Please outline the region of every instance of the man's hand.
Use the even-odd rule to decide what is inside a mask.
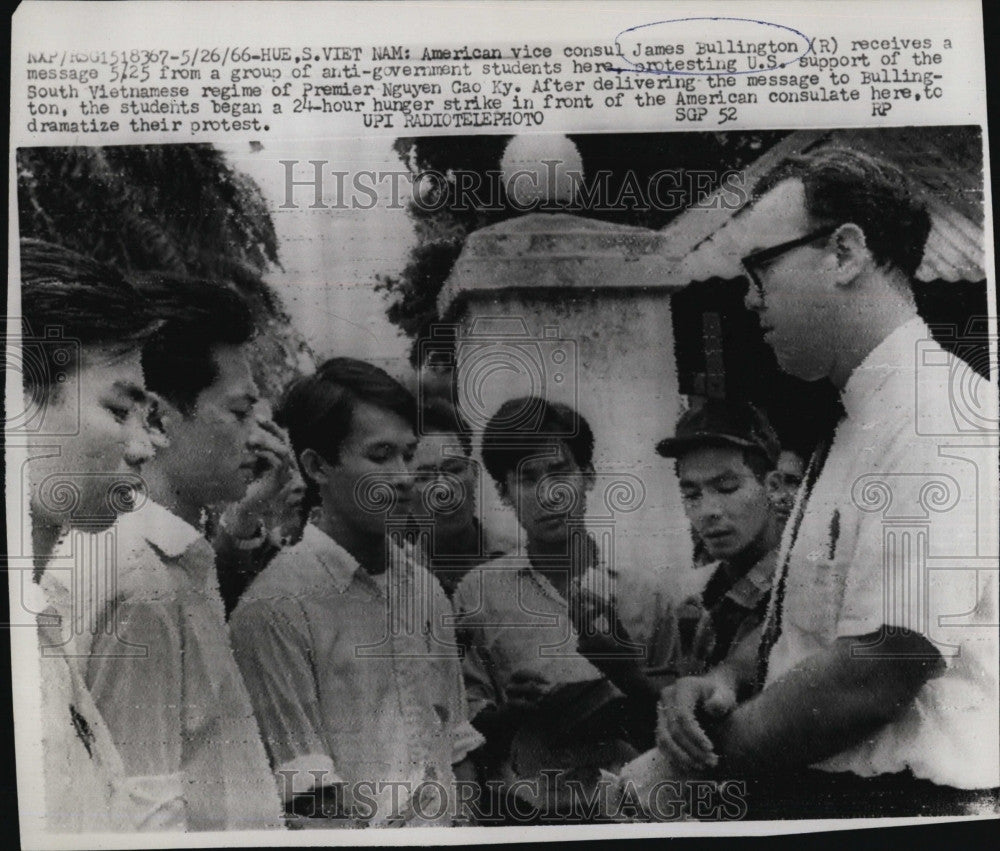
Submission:
[[[270,528],[274,519],[271,515],[277,510],[278,496],[294,474],[294,457],[288,436],[271,420],[268,409],[257,413],[255,426],[248,441],[248,446],[255,456],[255,475],[241,500],[226,507],[223,513],[222,525],[237,538],[250,538],[257,534],[263,522],[264,528]]]
[[[713,744],[698,719],[699,711],[712,718],[722,718],[732,712],[736,705],[736,692],[727,682],[709,677],[685,677],[664,689],[661,695],[657,728],[657,744],[680,769],[691,771],[702,771],[717,765],[718,761]]]
[[[257,418],[255,427],[248,442],[248,446],[256,457],[257,476],[248,489],[247,494],[241,504],[245,506],[253,505],[264,507],[275,497],[290,477],[294,457],[288,436],[270,417],[263,414]]]

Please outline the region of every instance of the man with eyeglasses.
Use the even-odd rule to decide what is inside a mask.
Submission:
[[[784,534],[760,645],[735,654],[705,676],[680,680],[663,692],[658,740],[677,773],[747,778],[750,818],[839,817],[865,815],[952,815],[997,806],[998,768],[997,693],[996,390],[935,343],[916,309],[911,286],[931,228],[930,216],[898,168],[858,151],[830,148],[784,162],[758,185],[751,208],[740,215],[748,253],[742,261],[751,283],[746,298],[783,370],[806,380],[828,379],[839,389],[845,414],[830,440],[814,454]],[[958,374],[966,396],[957,399],[952,389]]]
[[[428,565],[450,599],[466,574],[481,563],[501,555],[502,551],[491,548],[478,516],[477,493],[479,478],[478,464],[472,457],[471,430],[457,411],[449,404],[438,402],[421,408],[419,425],[420,439],[414,458],[415,486],[414,526],[429,534],[426,541]]]

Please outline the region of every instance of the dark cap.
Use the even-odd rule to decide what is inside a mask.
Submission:
[[[745,403],[729,403],[710,399],[702,407],[685,412],[678,421],[674,436],[666,438],[657,444],[656,449],[661,456],[676,458],[695,448],[706,446],[731,446],[759,451],[773,464],[777,463],[781,448],[776,434],[765,416],[753,406]]]

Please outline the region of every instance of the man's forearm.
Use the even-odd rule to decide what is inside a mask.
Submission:
[[[874,643],[875,635],[838,639],[832,646],[803,661],[709,731],[726,772],[750,775],[790,767],[805,767],[832,756],[860,742],[897,717],[906,709],[924,682],[936,673],[942,663],[931,643],[916,633],[904,633],[884,642],[882,655],[873,658],[851,657],[851,646]],[[923,657],[915,656],[916,651],[926,651]]]

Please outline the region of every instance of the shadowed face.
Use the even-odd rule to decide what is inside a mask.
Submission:
[[[705,447],[692,450],[677,461],[685,514],[713,559],[731,559],[759,541],[766,532],[770,508],[764,485],[747,465],[739,448]]]
[[[783,521],[789,516],[798,490],[803,480],[805,469],[805,461],[796,453],[785,449],[780,454],[776,469],[768,475],[769,495],[776,516]]]
[[[163,403],[163,422],[171,447],[159,455],[156,462],[168,487],[182,495],[185,502],[207,506],[233,502],[241,499],[255,474],[255,457],[249,442],[256,424],[254,415],[259,393],[245,353],[240,346],[221,345],[212,349],[217,372],[216,380],[199,394],[191,415],[185,416],[173,406]]]
[[[153,439],[147,425],[149,400],[145,391],[139,351],[125,353],[102,347],[85,347],[81,349],[75,388],[68,383],[53,389],[47,400],[37,434],[30,439],[32,460],[28,464],[32,516],[51,526],[86,519],[89,523],[112,522],[117,514],[129,510],[141,466],[155,454]]]
[[[527,536],[529,544],[557,546],[566,541],[568,530],[581,524],[586,512],[587,494],[593,482],[593,473],[581,469],[563,440],[553,439],[537,456],[524,459],[516,471],[509,472],[506,477],[506,493]]]
[[[343,526],[365,537],[376,537],[385,535],[387,521],[393,516],[404,518],[410,511],[413,492],[413,460],[417,442],[411,423],[392,411],[360,401],[352,413],[350,431],[339,447],[336,464],[320,460],[318,474],[322,480],[317,479],[325,510],[333,514]]]
[[[457,434],[453,432],[432,432],[421,436],[414,459],[415,479],[415,517],[431,516],[438,534],[445,535],[463,531],[472,525],[476,510],[475,490],[478,477],[477,463],[465,455]]]

